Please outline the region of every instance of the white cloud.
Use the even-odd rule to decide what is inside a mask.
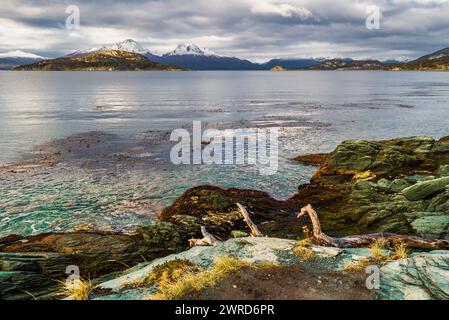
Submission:
[[[254,14],[263,15],[278,15],[282,17],[290,18],[294,17],[302,19],[307,19],[313,17],[312,12],[304,7],[298,5],[297,1],[292,2],[288,3],[287,2],[269,1],[257,1],[252,4],[250,11]]]

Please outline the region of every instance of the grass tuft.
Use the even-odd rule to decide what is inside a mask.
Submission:
[[[396,243],[392,248],[394,252],[390,257],[390,259],[395,260],[404,259],[408,257],[409,255],[409,250],[406,244],[401,242],[402,243]]]
[[[387,244],[385,239],[382,238],[375,241],[369,246],[369,250],[373,258],[377,261],[382,261],[388,259],[388,255],[385,255],[386,245]]]
[[[92,283],[90,279],[84,279],[80,277],[72,280],[73,281],[60,280],[58,281],[60,288],[57,294],[63,296],[72,300],[89,300],[89,295],[93,288]]]
[[[364,258],[352,263],[347,264],[342,268],[346,271],[357,271],[365,269],[367,265],[375,264],[382,265],[389,261],[394,260],[404,259],[408,257],[409,253],[409,249],[405,243],[397,243],[391,247],[387,246],[387,242],[383,239],[379,239],[374,242],[368,247],[372,257],[368,258]],[[390,249],[394,251],[392,254],[385,254],[385,250]]]

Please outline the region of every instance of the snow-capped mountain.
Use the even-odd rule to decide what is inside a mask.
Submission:
[[[31,53],[19,50],[1,53],[0,54],[0,69],[4,70],[6,69],[10,69],[16,66],[28,64],[47,59],[47,58]]]
[[[78,50],[65,56],[66,57],[80,57],[91,53],[103,51],[108,50],[117,50],[140,54],[145,55],[151,52],[135,41],[131,39],[127,39],[125,40],[111,45],[107,45],[100,47],[96,47],[85,50]]]
[[[103,47],[104,49],[111,50],[117,50],[130,52],[134,53],[143,54],[150,52],[135,41],[131,39],[127,39],[127,40],[120,42],[117,43],[107,47]]]
[[[0,58],[21,58],[36,59],[40,59],[42,60],[47,58],[35,54],[19,50],[15,50],[15,51],[0,53]]]
[[[84,50],[78,50],[64,56],[65,57],[79,57],[90,54],[91,53],[97,52],[101,51],[103,47],[94,47],[96,48],[92,48]]]
[[[179,44],[174,50],[170,52],[165,54],[164,56],[178,56],[187,55],[206,56],[220,56],[211,50],[206,48],[202,48],[194,44],[190,43],[186,43],[184,44]]]

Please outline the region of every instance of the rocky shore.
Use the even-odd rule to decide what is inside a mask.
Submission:
[[[274,262],[279,266],[301,268],[306,276],[319,280],[323,278],[330,289],[339,285],[330,283],[330,274],[338,273],[340,281],[354,283],[365,299],[449,298],[448,251],[417,252],[402,260],[388,262],[382,266],[382,287],[376,294],[364,291],[361,277],[344,274],[342,266],[369,254],[366,249],[339,249],[314,246],[313,250],[319,257],[312,262],[296,257],[292,251],[297,240],[303,238],[303,227],[307,222],[295,218],[301,207],[311,204],[319,214],[323,231],[330,235],[339,236],[379,232],[388,232],[449,240],[449,137],[436,140],[430,137],[411,137],[375,142],[355,140],[342,142],[332,153],[300,156],[295,160],[319,167],[310,182],[299,186],[296,194],[288,200],[280,201],[273,199],[265,192],[201,186],[188,190],[170,206],[163,210],[159,220],[141,227],[133,234],[86,231],[63,233],[50,233],[27,237],[13,235],[0,239],[0,299],[57,298],[58,285],[56,281],[66,278],[65,269],[68,265],[79,265],[82,276],[91,279],[96,286],[91,298],[108,299],[146,298],[155,290],[154,286],[137,286],[138,280],[146,277],[156,265],[164,261],[182,258],[206,268],[211,267],[215,258],[221,256],[236,256],[246,261]],[[261,231],[270,238],[248,238],[230,239],[234,236],[244,236],[247,230],[235,203],[240,203],[246,207]],[[188,239],[199,236],[201,226],[224,241],[218,247],[196,247],[188,250]],[[320,296],[318,284],[315,292],[303,298],[345,298],[340,296]],[[221,294],[209,292],[210,297],[226,297],[225,283]],[[289,274],[289,269],[271,271],[276,274]],[[300,298],[299,293],[289,298]],[[249,294],[241,297],[256,298]]]

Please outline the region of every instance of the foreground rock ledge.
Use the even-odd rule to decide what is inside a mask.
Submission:
[[[319,299],[327,297],[326,292],[320,292],[320,285],[324,288],[325,275],[330,273],[339,278],[333,286],[338,287],[340,292],[342,287],[362,291],[364,299],[447,299],[449,295],[449,251],[433,251],[426,253],[412,254],[409,258],[387,263],[381,270],[381,282],[379,290],[369,290],[364,288],[366,276],[363,269],[357,278],[343,270],[344,266],[348,264],[369,256],[368,249],[344,249],[316,246],[311,247],[316,257],[312,260],[304,260],[295,255],[292,249],[297,245],[295,241],[276,238],[241,238],[228,240],[213,247],[195,247],[187,251],[149,262],[140,264],[134,268],[124,271],[121,275],[101,283],[97,286],[97,293],[92,293],[92,299],[146,299],[157,290],[157,286],[143,287],[138,285],[147,277],[156,266],[168,261],[176,259],[186,259],[204,268],[210,268],[216,258],[227,256],[233,256],[252,263],[263,262],[277,263],[281,266],[300,266],[303,273],[315,283],[313,288],[302,287],[301,283],[289,282],[287,278],[283,283],[295,297],[294,291],[313,291],[307,296]],[[340,298],[336,295],[331,298]],[[343,293],[341,298],[346,297]]]

